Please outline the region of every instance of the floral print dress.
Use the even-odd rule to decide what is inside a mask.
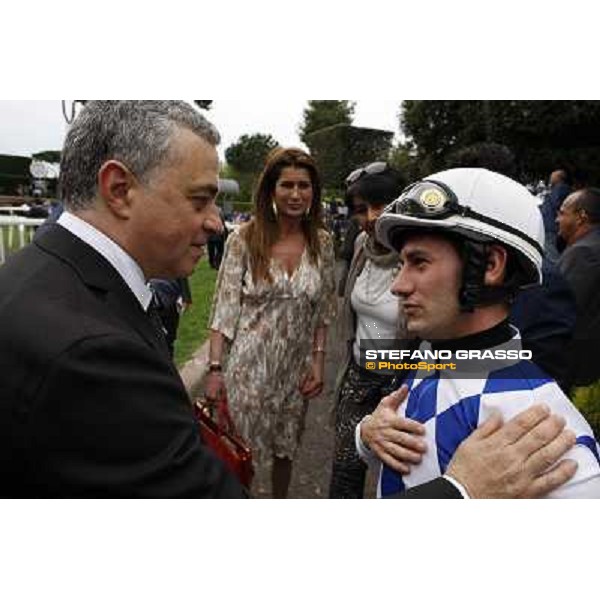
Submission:
[[[335,262],[332,240],[328,233],[320,230],[321,256],[318,265],[312,265],[306,247],[296,270],[290,277],[277,261],[271,260],[270,271],[273,281],[253,282],[245,240],[237,232],[229,236],[218,277],[209,326],[232,341],[225,367],[225,381],[231,415],[240,434],[250,445],[258,460],[262,461],[272,456],[293,459],[298,449],[303,431],[307,402],[299,392],[299,381],[311,366],[313,334],[316,327],[330,324],[335,314]]]

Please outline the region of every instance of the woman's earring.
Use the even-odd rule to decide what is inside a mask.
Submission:
[[[273,213],[275,217],[275,219],[277,219],[278,213],[277,206],[275,202],[276,201],[272,201],[272,207]]]
[[[310,214],[310,212],[311,206],[309,205],[306,209],[304,213],[305,218],[308,218]]]

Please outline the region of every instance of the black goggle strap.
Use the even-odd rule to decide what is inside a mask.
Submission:
[[[540,254],[543,254],[543,247],[535,240],[523,232],[505,223],[474,211],[468,207],[460,207],[460,212],[458,213],[462,216],[473,218],[477,220],[494,226],[512,234],[522,239],[530,244],[540,252]]]
[[[476,306],[480,304],[481,297],[484,287],[484,280],[487,263],[488,247],[485,243],[463,240],[461,247],[462,253],[463,271],[461,288],[459,294],[459,304],[463,312],[472,312]]]
[[[507,302],[512,305],[516,292],[516,288],[506,285],[491,287],[485,285],[485,276],[490,244],[488,243],[464,239],[461,248],[463,267],[463,272],[461,288],[459,294],[459,303],[462,312],[472,312],[475,307]]]

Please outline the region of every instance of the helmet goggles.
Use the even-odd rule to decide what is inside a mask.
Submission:
[[[440,182],[425,180],[414,183],[405,190],[400,197],[392,206],[393,212],[412,217],[430,219],[442,219],[454,214],[462,214],[460,205],[455,195],[449,187]]]
[[[386,210],[386,214],[395,214],[418,219],[437,221],[443,220],[453,216],[467,217],[487,224],[517,236],[526,241],[537,249],[540,253],[543,252],[541,245],[535,240],[521,231],[501,221],[482,214],[465,205],[461,205],[455,193],[444,183],[436,180],[426,179],[417,182],[409,186],[396,201],[391,204]]]

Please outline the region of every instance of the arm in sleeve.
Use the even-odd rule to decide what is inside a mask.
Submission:
[[[336,288],[335,261],[335,256],[332,238],[326,231],[320,231],[322,250],[322,277],[323,287],[316,321],[317,327],[322,326],[329,326],[334,319],[336,314],[337,303]]]
[[[386,497],[385,499],[464,499],[469,497],[462,494],[462,486],[459,485],[451,478],[443,476],[426,483],[418,485],[400,493]]]
[[[597,292],[596,287],[596,278],[590,276],[590,273],[596,272],[600,267],[590,247],[575,245],[565,251],[559,262],[559,267],[562,274],[567,281],[574,294],[578,312],[584,313],[590,302],[594,297]]]
[[[173,369],[153,349],[134,339],[118,335],[104,335],[79,341],[58,357],[35,395],[29,430],[37,485],[48,497],[148,497],[241,498],[245,493],[235,478],[201,441],[185,390]]]
[[[238,232],[230,234],[226,243],[222,263],[219,270],[209,323],[209,328],[220,333],[230,340],[234,337],[241,310],[243,281],[247,266],[245,243]]]

